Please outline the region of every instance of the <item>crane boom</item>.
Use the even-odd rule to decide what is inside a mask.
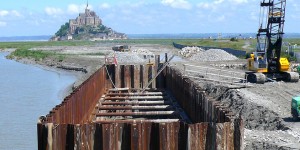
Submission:
[[[285,16],[286,0],[269,0],[265,1],[261,2],[261,6],[263,10],[266,14],[262,15],[260,27],[257,35],[258,51],[266,53],[266,58],[267,62],[268,72],[279,72],[280,70],[280,57],[282,46],[282,41],[284,32],[283,32],[285,20]],[[263,47],[260,46],[263,45],[267,45]]]

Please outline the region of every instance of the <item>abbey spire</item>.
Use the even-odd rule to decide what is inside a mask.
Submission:
[[[87,1],[86,9],[88,9],[88,0]]]

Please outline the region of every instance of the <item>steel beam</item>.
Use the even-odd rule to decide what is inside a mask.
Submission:
[[[130,89],[128,88],[115,88],[107,90],[110,92],[123,91],[128,91]]]
[[[163,105],[161,106],[105,106],[97,107],[97,109],[104,110],[164,110],[173,108],[172,106],[168,105]]]
[[[157,100],[166,99],[169,97],[165,96],[129,96],[127,97],[105,97],[105,100],[137,100],[141,99],[145,100],[149,100],[153,99],[151,100]]]
[[[172,104],[168,101],[141,101],[135,102],[137,101],[133,102],[132,101],[130,102],[103,102],[100,104],[105,105],[155,105]]]
[[[172,115],[177,113],[174,111],[152,111],[150,112],[126,112],[118,113],[120,112],[116,113],[98,113],[94,115],[98,116],[151,116],[166,115]]]
[[[125,120],[102,120],[92,122],[94,123],[101,123],[105,124],[108,123],[149,123],[147,122],[154,123],[169,123],[181,121],[178,119],[157,119],[147,120],[131,119],[127,119]]]
[[[108,96],[162,96],[167,95],[162,92],[147,92],[145,93],[109,93],[105,95]]]

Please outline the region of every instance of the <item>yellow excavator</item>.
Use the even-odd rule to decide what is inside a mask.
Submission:
[[[262,84],[269,80],[282,80],[288,82],[299,82],[299,74],[296,72],[291,72],[290,68],[290,64],[287,58],[281,58],[281,52],[283,40],[283,31],[285,20],[285,16],[286,0],[263,0],[261,3],[260,27],[258,31],[257,38],[257,44],[256,51],[251,54],[248,60],[247,65],[249,72],[246,72],[246,78],[248,82],[254,83],[258,83]]]

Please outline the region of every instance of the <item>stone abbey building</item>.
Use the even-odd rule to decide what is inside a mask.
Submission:
[[[75,19],[70,19],[69,22],[69,32],[70,34],[74,34],[77,28],[80,27],[89,25],[92,26],[96,27],[102,24],[102,20],[97,16],[95,12],[90,10],[89,8],[88,10],[88,4],[85,10],[85,13],[80,13],[78,17]]]
[[[106,40],[123,39],[127,39],[127,35],[123,33],[120,33],[115,31],[111,28],[107,27],[102,24],[102,20],[97,15],[95,12],[88,9],[88,3],[87,5],[84,13],[79,13],[79,16],[75,19],[70,19],[69,22],[68,28],[65,30],[62,25],[58,32],[62,32],[60,31],[63,30],[63,33],[67,32],[67,34],[60,34],[54,36],[49,40],[54,41],[73,40],[75,36],[76,40],[92,40],[94,40],[92,41],[101,40]],[[77,29],[82,28],[79,30]],[[105,29],[100,29],[103,28]]]

